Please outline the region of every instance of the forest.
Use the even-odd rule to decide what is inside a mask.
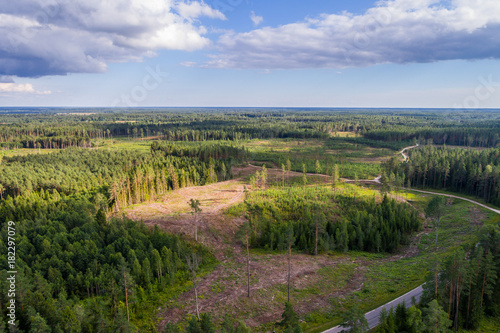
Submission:
[[[439,219],[425,209],[432,198],[407,191],[411,189],[439,190],[475,198],[479,202],[500,206],[500,113],[492,111],[418,110],[198,108],[182,109],[71,109],[59,108],[17,109],[0,109],[0,313],[0,332],[251,332],[315,332],[340,324],[339,320],[365,312],[424,282],[426,291],[421,303],[382,314],[377,332],[431,332],[437,321],[444,329],[477,329],[499,315],[500,283],[500,226],[493,216],[467,208],[472,217],[458,217],[467,228],[451,232],[453,217],[444,218],[439,233],[448,243],[436,250],[428,244],[438,235]],[[12,224],[16,227],[17,308],[15,328],[7,322],[8,233]],[[445,215],[462,206],[448,201],[440,213]],[[418,143],[418,147],[408,150],[408,161],[403,161],[400,150]],[[401,275],[412,276],[402,283]],[[416,260],[404,267],[405,260]],[[323,304],[319,309],[308,304]],[[266,276],[277,278],[269,283]]]
[[[500,317],[500,305],[498,301],[500,297],[500,276],[498,272],[500,265],[500,224],[496,227],[491,227],[482,231],[479,244],[462,247],[451,254],[443,263],[435,262],[434,272],[430,272],[425,288],[423,298],[418,305],[414,304],[408,309],[402,304],[388,312],[382,312],[380,316],[381,325],[374,331],[378,333],[403,332],[415,333],[420,332],[446,332],[451,328],[455,331],[463,329],[472,331],[480,328],[481,319],[485,316]]]
[[[245,159],[245,151],[234,147],[222,145],[206,145],[190,148],[182,148],[171,145],[160,145],[156,143],[151,146],[151,151],[146,153],[131,151],[86,150],[71,148],[51,154],[37,154],[4,158],[0,168],[0,196],[9,198],[42,190],[49,190],[67,194],[101,188],[111,202],[111,209],[116,210],[132,204],[148,201],[156,195],[187,186],[198,186],[232,178],[232,165]]]
[[[367,140],[373,140],[385,145],[416,141],[440,144],[480,147],[495,147],[500,141],[498,115],[493,112],[483,112],[476,114],[466,112],[442,110],[421,111],[395,110],[388,111],[378,110],[314,109],[310,110],[292,109],[200,109],[165,109],[160,112],[149,109],[131,111],[111,109],[86,109],[79,115],[77,110],[70,111],[57,109],[12,111],[2,116],[3,122],[0,126],[0,142],[3,148],[37,148],[54,149],[72,147],[92,147],[92,140],[116,137],[139,138],[154,136],[170,141],[193,141],[224,140],[233,141],[253,139],[280,138],[328,138],[330,132],[352,132],[360,134]]]
[[[401,183],[417,188],[425,188],[448,189],[455,192],[468,194],[500,207],[500,149],[496,148],[477,150],[466,150],[444,147],[425,146],[418,149],[409,150],[409,163],[402,163],[392,160],[386,164],[386,172],[400,178]]]
[[[402,245],[408,244],[410,233],[417,231],[422,227],[415,211],[409,207],[385,196],[381,202],[377,203],[375,199],[357,198],[353,196],[337,195],[328,188],[308,188],[304,191],[301,187],[293,187],[286,190],[269,190],[261,195],[250,196],[245,203],[252,229],[252,246],[273,250],[283,250],[290,246],[298,250],[305,251],[312,254],[323,251],[334,250],[345,252],[352,250],[374,252],[395,252]],[[288,245],[289,234],[293,241]]]
[[[116,331],[125,332],[138,330],[132,321],[140,328],[151,327],[150,315],[155,305],[159,304],[157,293],[166,289],[183,287],[190,279],[186,258],[195,253],[203,259],[203,266],[209,266],[215,259],[204,247],[191,245],[176,235],[168,235],[158,229],[150,229],[139,223],[126,219],[107,219],[100,202],[96,201],[99,192],[90,192],[67,196],[59,193],[41,190],[1,202],[0,213],[1,221],[16,221],[18,250],[16,263],[18,272],[18,308],[16,313],[18,332],[101,332]],[[2,253],[2,290],[6,285],[6,253]],[[1,293],[2,304],[6,304],[6,293]],[[2,228],[2,236],[6,236],[6,228]]]

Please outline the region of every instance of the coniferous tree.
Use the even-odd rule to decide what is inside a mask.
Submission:
[[[341,326],[344,328],[348,329],[348,332],[355,333],[362,333],[368,331],[369,328],[368,323],[363,312],[355,305],[350,309],[342,314],[342,320],[343,322]]]
[[[428,332],[441,333],[449,332],[449,328],[453,322],[448,318],[448,314],[441,308],[436,300],[432,300],[428,305],[428,306],[424,311],[425,314],[423,322],[424,322],[424,330]]]

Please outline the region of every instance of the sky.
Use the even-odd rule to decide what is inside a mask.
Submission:
[[[343,0],[95,0],[17,0],[0,2],[0,106],[124,107],[343,107],[440,108],[472,109],[477,108],[500,108],[500,0],[405,0],[361,1]]]

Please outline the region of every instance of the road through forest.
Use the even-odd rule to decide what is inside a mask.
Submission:
[[[365,314],[365,317],[369,324],[369,328],[371,329],[379,325],[380,312],[384,307],[388,312],[391,307],[396,308],[398,304],[402,303],[404,301],[407,307],[411,306],[412,296],[418,302],[422,294],[423,289],[423,285],[420,286],[403,295]],[[438,195],[452,198],[464,200],[494,212],[500,215],[500,210],[495,209],[473,200],[454,195],[414,189],[406,189],[408,190],[421,193],[434,195]],[[349,329],[337,326],[330,329],[323,331],[323,333],[338,333]],[[418,147],[418,143],[417,145],[404,148],[400,153],[403,157],[406,163],[409,159],[408,155],[404,153],[410,149]],[[380,183],[381,176],[380,176],[373,180],[363,180],[378,183]],[[354,180],[345,180],[351,182]]]
[[[384,308],[388,311],[390,311],[391,307],[395,309],[400,303],[405,302],[406,307],[410,307],[412,304],[412,298],[415,298],[415,300],[418,304],[423,291],[423,287],[422,285],[401,296],[377,308],[365,314],[365,318],[367,319],[370,329],[378,326],[379,322],[380,313]],[[338,333],[344,330],[348,330],[348,328],[344,328],[340,326],[336,326],[323,332],[324,333]]]

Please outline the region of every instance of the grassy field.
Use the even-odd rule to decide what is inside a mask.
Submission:
[[[150,149],[151,143],[156,139],[149,137],[151,138],[138,138],[134,139],[134,138],[121,137],[119,138],[95,140],[92,141],[94,147],[98,147],[99,149],[103,149],[103,148],[107,149],[126,150],[135,150],[147,152],[151,150]]]
[[[279,168],[289,160],[292,162],[292,171],[302,172],[302,165],[305,164],[307,172],[311,173],[315,173],[315,161],[319,160],[322,168],[322,173],[330,174],[334,164],[338,164],[339,168],[340,176],[344,178],[374,178],[381,173],[380,162],[395,155],[397,153],[388,149],[375,148],[365,145],[361,145],[340,141],[335,145],[329,144],[329,141],[314,139],[303,140],[281,139],[272,139],[268,140],[253,140],[245,142],[241,142],[250,152],[252,161],[267,162],[269,166],[274,166]]]
[[[342,136],[333,143],[327,140],[313,139],[283,139],[255,140],[242,140],[237,142],[225,141],[215,141],[213,142],[232,144],[244,147],[249,151],[252,164],[260,166],[265,163],[268,168],[274,167],[279,168],[290,159],[293,171],[302,172],[302,164],[306,165],[307,172],[315,173],[315,161],[319,160],[322,168],[321,173],[330,174],[334,164],[339,164],[340,177],[353,179],[357,177],[361,179],[376,178],[381,172],[380,163],[389,158],[396,155],[396,151],[385,148],[375,148],[365,144],[359,144],[342,141]],[[153,137],[146,138],[117,138],[98,140],[94,140],[93,144],[101,149],[116,149],[149,151],[151,143],[159,138]],[[198,142],[176,142],[180,145],[191,146],[199,145]]]
[[[2,157],[23,156],[29,155],[32,154],[47,154],[59,151],[59,149],[36,149],[20,148],[18,149],[17,149],[0,150],[0,162]]]

